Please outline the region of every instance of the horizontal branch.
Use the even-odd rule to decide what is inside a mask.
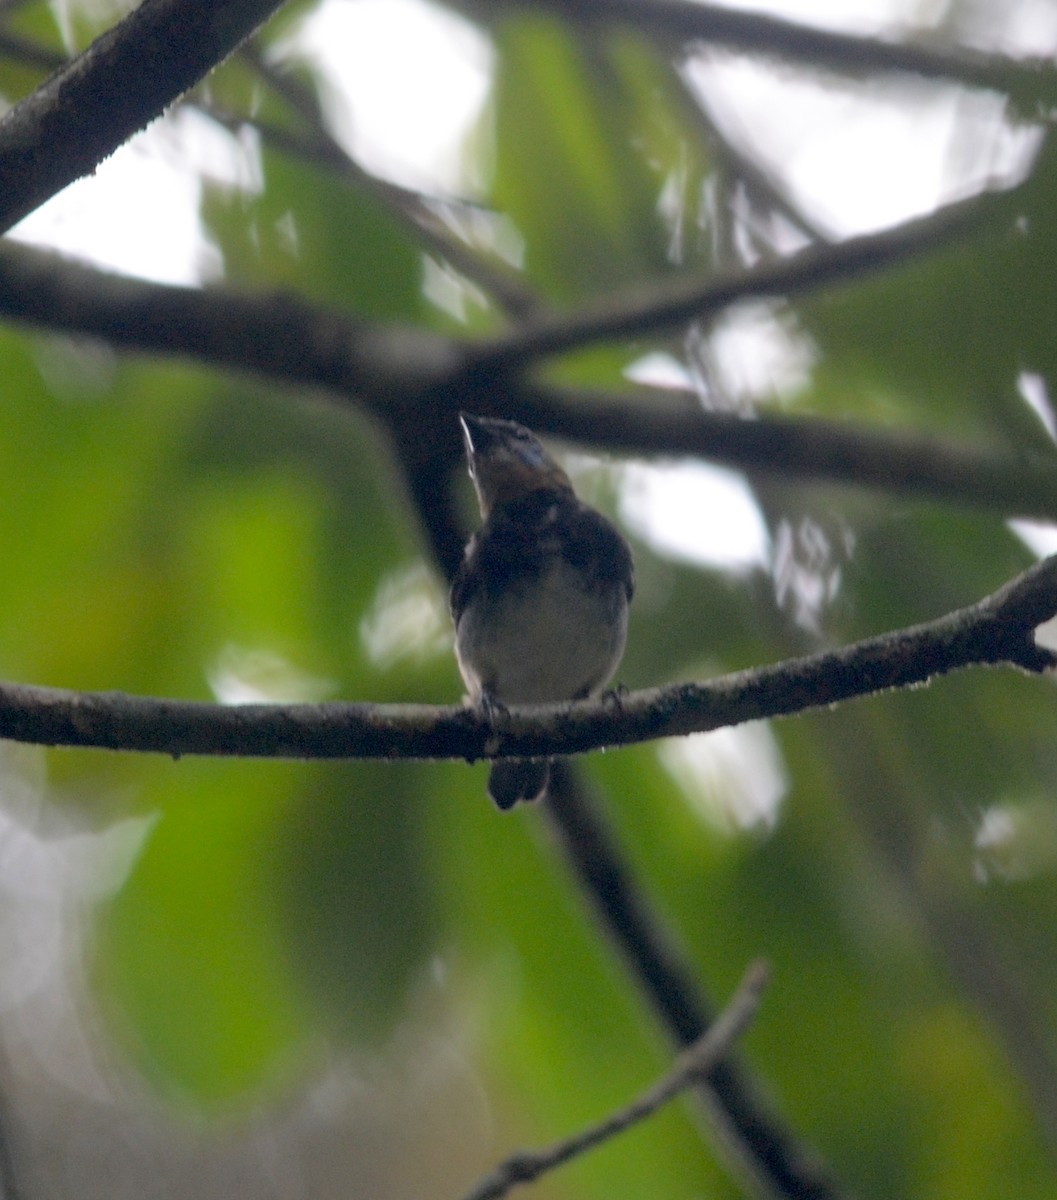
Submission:
[[[426,386],[434,386],[460,368],[464,360],[458,343],[418,330],[371,323],[287,293],[255,294],[222,287],[200,289],[145,281],[94,268],[50,253],[8,242],[0,245],[0,315],[56,332],[99,338],[120,349],[186,357],[212,366],[254,373],[283,383],[323,388],[350,398],[383,417],[387,409]]]
[[[63,188],[93,170],[108,156],[200,80],[282,5],[283,0],[146,0],[0,119],[0,234]]]
[[[710,730],[755,719],[788,715],[891,689],[922,684],[941,674],[975,665],[1008,664],[1036,673],[1057,665],[1057,656],[1035,645],[1035,626],[1057,614],[1057,555],[1034,566],[988,598],[930,622],[861,641],[845,648],[695,683],[675,684],[592,701],[513,708],[490,723],[468,707],[355,703],[232,706],[104,693],[76,692],[18,684],[0,685],[0,737],[37,744],[198,755],[319,759],[476,759],[569,754]]]
[[[802,480],[839,482],[893,494],[938,500],[1011,516],[1049,520],[1057,519],[1057,462],[1050,454],[1034,456],[973,447],[944,437],[920,435],[810,416],[770,413],[753,417],[703,410],[692,395],[670,390],[627,393],[559,389],[526,382],[514,388],[517,418],[538,432],[637,456],[696,457],[750,471],[774,473]]]

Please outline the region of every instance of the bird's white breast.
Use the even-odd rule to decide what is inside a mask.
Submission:
[[[472,700],[478,701],[483,690],[504,704],[547,702],[599,691],[609,681],[623,653],[627,624],[627,600],[623,585],[613,583],[602,588],[585,589],[581,574],[560,558],[541,575],[523,580],[500,595],[469,605],[459,621],[456,637],[460,669]]]

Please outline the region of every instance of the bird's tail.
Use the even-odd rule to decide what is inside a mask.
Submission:
[[[550,774],[550,762],[545,759],[515,759],[495,762],[491,769],[488,788],[490,795],[501,810],[508,810],[520,801],[528,802],[538,800],[546,790]]]

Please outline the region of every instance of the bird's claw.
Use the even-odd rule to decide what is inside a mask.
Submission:
[[[491,694],[482,692],[478,700],[477,707],[480,717],[494,729],[499,719],[508,715],[509,710],[506,705]]]

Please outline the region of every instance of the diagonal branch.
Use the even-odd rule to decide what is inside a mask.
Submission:
[[[425,197],[420,193],[374,175],[358,163],[332,135],[314,94],[296,75],[282,70],[268,61],[251,42],[242,48],[242,57],[265,84],[281,97],[311,131],[320,147],[326,151],[328,164],[360,191],[374,197],[428,250],[447,260],[456,270],[482,288],[511,318],[518,318],[540,307],[536,298],[513,269],[496,263],[478,253],[443,224],[433,207],[446,204],[466,209],[468,204],[449,197]]]
[[[480,346],[477,359],[480,367],[495,365],[509,371],[540,360],[603,342],[669,330],[693,321],[710,321],[721,311],[743,301],[810,294],[832,285],[856,281],[865,273],[898,265],[945,245],[981,226],[1006,195],[982,194],[950,205],[939,211],[880,232],[856,236],[834,243],[814,244],[792,255],[724,275],[678,275],[583,306],[576,312],[536,318]]]
[[[103,271],[12,243],[0,245],[0,315],[51,330],[100,338],[118,348],[188,357],[212,366],[251,372],[288,384],[309,385],[353,397],[368,410],[382,415],[409,393],[437,384],[462,367],[462,354],[457,343],[419,330],[374,324],[289,294],[256,295],[225,288],[200,289],[153,283]]]
[[[612,940],[633,980],[639,985],[649,1008],[676,1044],[685,1047],[698,1039],[713,1020],[714,1010],[662,913],[658,910],[612,832],[601,806],[589,792],[584,774],[567,759],[555,761],[549,792],[542,813],[605,932]],[[769,1100],[751,1068],[731,1055],[719,1062],[696,1090],[719,1136],[712,1140],[736,1176],[757,1187],[753,1190],[787,1200],[837,1200],[842,1194],[823,1163]],[[450,580],[457,566],[461,535],[450,471],[437,462],[421,462],[416,452],[417,439],[411,438],[401,447],[400,464],[408,493],[415,498],[433,556]]]
[[[990,597],[930,622],[884,634],[837,650],[731,674],[712,681],[669,685],[591,701],[512,708],[489,723],[470,708],[352,703],[232,706],[10,684],[0,685],[0,737],[34,744],[91,747],[129,751],[274,758],[477,759],[563,755],[716,729],[756,719],[788,715],[883,691],[927,683],[939,675],[971,666],[1007,664],[1035,673],[1057,666],[1057,655],[1035,645],[1035,627],[1057,614],[1057,555],[1030,568]]]
[[[654,1086],[621,1109],[586,1129],[539,1150],[517,1152],[506,1159],[467,1194],[466,1200],[499,1200],[518,1185],[528,1183],[632,1128],[711,1073],[747,1028],[757,1011],[768,974],[765,963],[757,962],[749,967],[728,1005],[700,1038],[681,1053],[670,1071]]]
[[[645,889],[605,818],[605,809],[586,787],[584,776],[566,760],[558,760],[552,772],[552,784],[545,801],[545,817],[596,916],[646,999],[649,1008],[677,1045],[691,1046],[713,1022],[712,1007],[677,938]],[[732,1054],[717,1062],[701,1082],[696,1093],[718,1135],[713,1144],[737,1178],[742,1178],[760,1194],[795,1200],[838,1200],[843,1192],[819,1157],[781,1116],[753,1070]]]
[[[199,81],[281,6],[283,0],[143,0],[142,4],[0,119],[0,234],[63,188],[96,168],[109,155]]]

